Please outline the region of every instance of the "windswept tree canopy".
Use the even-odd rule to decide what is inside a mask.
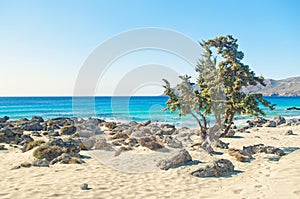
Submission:
[[[176,89],[172,88],[168,81],[164,80],[165,95],[170,96],[166,104],[167,106],[165,110],[170,110],[171,112],[178,111],[179,115],[182,116],[189,114],[193,116],[199,125],[202,135],[204,138],[208,129],[207,120],[207,116],[213,114],[217,123],[219,123],[224,130],[221,136],[225,136],[233,123],[234,116],[237,114],[245,114],[249,116],[253,116],[266,115],[258,104],[274,109],[274,105],[263,99],[262,94],[246,94],[243,90],[244,87],[260,84],[265,86],[264,79],[262,76],[256,76],[249,66],[243,63],[244,53],[238,49],[237,39],[234,39],[231,35],[227,35],[199,43],[204,48],[204,52],[195,69],[198,74],[197,84],[190,81],[191,77],[187,75],[180,76],[182,82],[177,85]],[[217,54],[213,57],[213,48]]]

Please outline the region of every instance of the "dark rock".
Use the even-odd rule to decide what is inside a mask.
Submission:
[[[163,145],[157,142],[155,138],[151,137],[141,137],[143,138],[139,138],[138,141],[138,142],[141,146],[146,147],[152,150],[160,149],[164,147]]]
[[[287,110],[300,110],[300,108],[296,107],[291,107],[287,108]]]
[[[47,159],[45,160],[50,161],[56,158],[61,155],[64,151],[62,147],[56,146],[42,145],[35,149],[34,153],[33,151],[33,156],[39,159]]]
[[[267,148],[262,144],[256,144],[258,145],[247,146],[243,146],[243,151],[245,154],[249,154],[251,155],[253,154],[265,152],[265,148]]]
[[[28,123],[22,126],[23,130],[28,131],[38,131],[45,130],[43,126],[38,122],[31,122],[29,123]]]
[[[227,132],[228,133],[223,136],[225,137],[233,137],[235,135],[235,131],[232,129],[231,129]]]
[[[286,135],[295,135],[292,130],[288,130],[285,134]]]
[[[37,131],[35,131],[31,132],[31,134],[32,136],[41,137],[41,133]]]
[[[150,129],[151,128],[143,127],[141,128],[140,128],[135,131],[131,133],[131,136],[136,138],[147,137],[152,135],[152,133]]]
[[[191,173],[191,175],[198,177],[215,177],[222,176],[229,173],[234,171],[234,166],[231,161],[230,161],[226,159],[220,159],[215,161],[210,165],[205,166],[207,167],[201,168]]]
[[[186,149],[182,149],[175,154],[169,158],[164,160],[159,161],[157,165],[160,169],[166,170],[172,167],[178,166],[179,164],[183,164],[192,161],[192,158],[189,153]]]
[[[226,143],[221,140],[218,140],[216,143],[216,147],[219,148],[224,149],[228,149],[229,147],[229,143]]]
[[[67,125],[69,126],[63,126],[60,131],[61,131],[61,135],[71,135],[75,133],[76,131],[76,127],[72,125]]]
[[[89,190],[91,188],[89,188],[87,183],[84,183],[80,185],[80,188],[83,190]]]
[[[266,122],[264,126],[265,127],[276,127],[277,126],[276,122],[271,120],[271,121]]]
[[[49,163],[52,165],[57,163],[66,164],[80,164],[85,163],[84,161],[79,158],[75,157],[73,157],[70,155],[66,153],[63,153],[63,154],[54,159]]]
[[[13,170],[20,169],[21,167],[22,166],[19,165],[15,166],[12,168],[10,169]]]
[[[55,137],[60,136],[59,132],[57,131],[48,131],[48,136],[51,137]]]
[[[49,163],[50,164],[48,160],[42,159],[37,159],[35,160],[34,160],[32,165],[38,167],[49,167]]]
[[[276,116],[278,117],[274,117],[273,119],[277,126],[282,124],[286,123],[286,119],[285,118],[281,116]]]
[[[35,121],[41,123],[39,122],[44,122],[44,119],[42,117],[38,116],[33,116],[31,120],[31,121]]]
[[[176,130],[175,127],[169,127],[165,126],[161,131],[161,134],[164,135],[172,135],[175,131]]]
[[[152,123],[151,122],[150,120],[147,121],[141,122],[137,125],[140,126],[146,126]]]
[[[0,118],[0,123],[4,123],[9,120],[9,117],[7,116],[2,117],[4,118]]]
[[[1,150],[5,149],[5,145],[0,145],[0,150]]]

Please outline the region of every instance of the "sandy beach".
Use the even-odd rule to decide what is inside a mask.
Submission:
[[[237,133],[231,138],[222,138],[222,141],[230,143],[230,147],[241,149],[245,146],[257,144],[261,144],[278,147],[285,150],[288,153],[277,161],[271,160],[274,155],[262,153],[255,154],[250,162],[240,162],[228,154],[227,149],[216,149],[217,155],[211,155],[200,156],[198,151],[189,151],[194,159],[198,159],[202,162],[196,165],[182,166],[165,170],[156,169],[149,172],[131,173],[124,171],[115,169],[100,162],[94,154],[87,151],[80,151],[80,154],[91,158],[84,158],[85,164],[55,164],[48,167],[36,167],[13,169],[12,168],[26,161],[31,162],[35,158],[32,156],[33,150],[23,153],[20,149],[5,145],[6,150],[0,150],[0,156],[1,162],[0,171],[1,185],[0,198],[225,198],[300,198],[300,150],[296,150],[300,145],[300,125],[287,126],[286,124],[275,128],[267,127],[255,127],[250,129],[249,132]],[[190,175],[190,173],[208,162],[220,158],[224,158],[230,160],[234,165],[235,172],[222,177],[213,177],[201,178]],[[81,190],[80,185],[87,182],[90,190]],[[285,135],[288,130],[292,130],[295,135]],[[142,166],[143,162],[136,160],[135,164]],[[118,167],[122,168],[128,166],[125,164]],[[124,155],[130,152],[123,152],[120,156]]]

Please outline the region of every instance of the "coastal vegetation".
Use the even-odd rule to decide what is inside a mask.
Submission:
[[[195,68],[198,75],[196,84],[191,81],[191,76],[186,75],[180,76],[181,82],[177,85],[176,89],[171,87],[170,83],[164,79],[165,84],[164,87],[165,89],[164,94],[168,96],[167,106],[165,110],[169,110],[173,112],[177,111],[180,116],[184,116],[189,114],[193,116],[199,125],[201,138],[206,139],[209,128],[213,128],[208,125],[208,116],[213,114],[216,122],[214,127],[222,129],[221,137],[228,135],[234,120],[235,114],[244,114],[250,116],[254,116],[265,115],[264,111],[259,107],[260,104],[273,110],[275,105],[264,99],[262,94],[254,93],[245,93],[243,89],[250,86],[260,85],[265,87],[264,79],[262,76],[258,76],[251,70],[249,66],[243,63],[244,53],[238,49],[238,40],[229,35],[203,41],[199,44],[205,49],[203,55]]]

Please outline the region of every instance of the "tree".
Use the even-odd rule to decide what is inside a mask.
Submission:
[[[177,85],[176,89],[172,88],[168,81],[164,80],[165,95],[169,96],[166,109],[172,112],[178,111],[179,115],[182,116],[190,114],[195,118],[200,128],[200,136],[205,139],[207,137],[208,127],[207,120],[209,115],[214,114],[216,125],[220,125],[223,130],[220,136],[226,136],[230,129],[236,114],[245,114],[249,116],[254,116],[265,115],[259,104],[268,107],[273,110],[275,105],[265,100],[261,94],[246,94],[243,90],[244,87],[260,84],[265,87],[264,78],[256,76],[249,66],[241,62],[244,57],[244,53],[238,49],[237,39],[234,39],[230,34],[206,41],[200,43],[204,50],[203,57],[199,61],[195,69],[198,74],[198,79],[197,84],[190,82],[191,77],[187,75],[180,76],[182,82]],[[213,56],[212,49],[216,50],[217,56]],[[217,63],[217,57],[222,60]]]

